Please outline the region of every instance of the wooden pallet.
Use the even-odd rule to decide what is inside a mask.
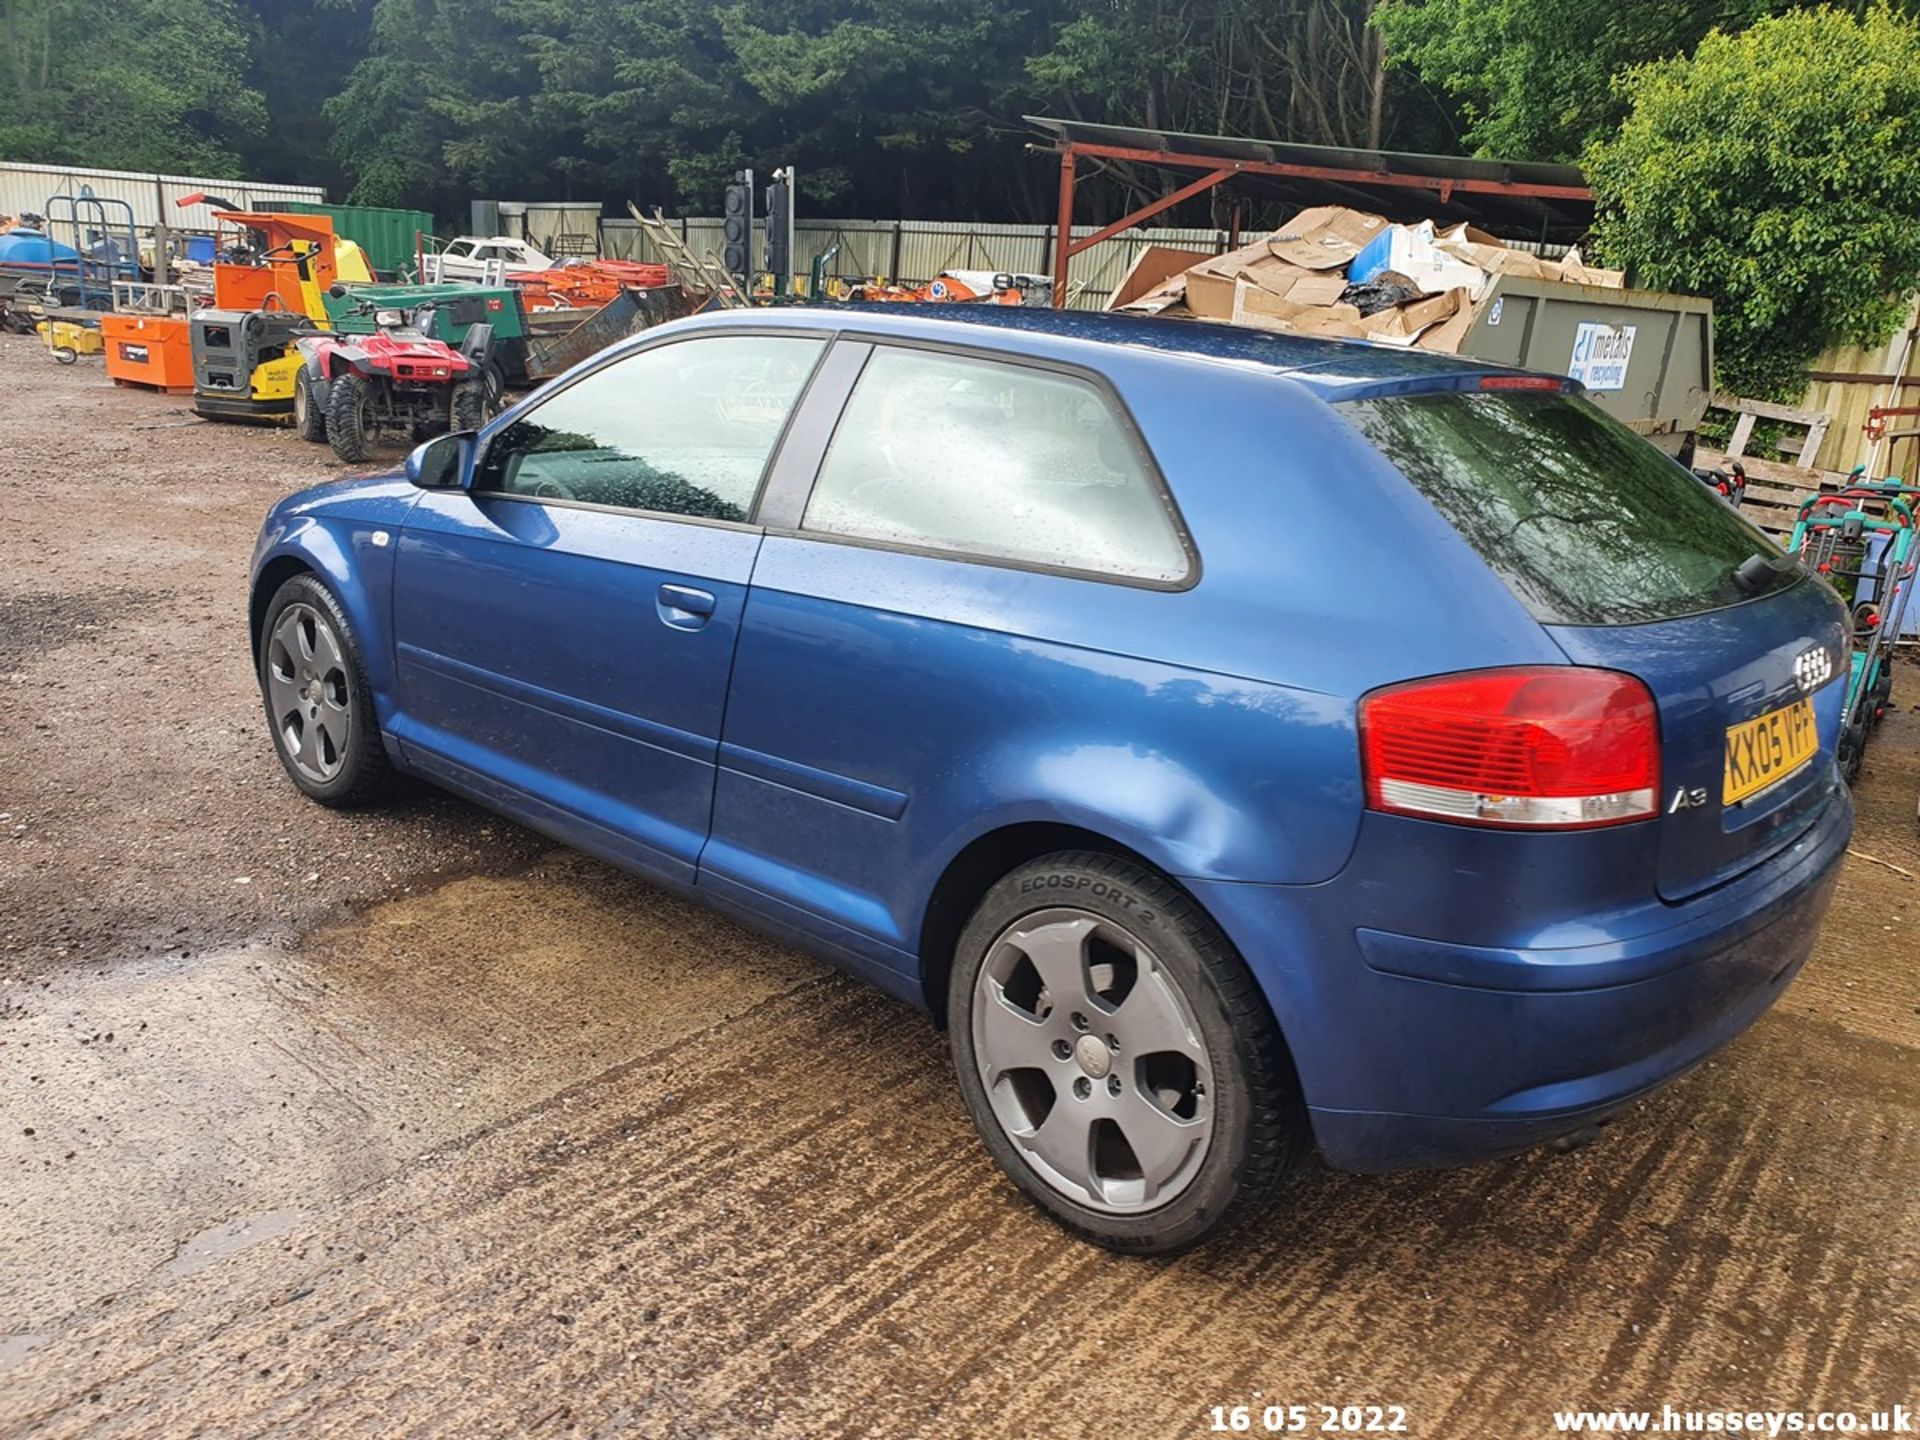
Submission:
[[[1805,433],[1796,440],[1774,446],[1779,454],[1789,458],[1798,469],[1812,470],[1832,419],[1826,412],[1786,406],[1716,392],[1709,407],[1734,413],[1736,422],[1725,454],[1745,463],[1757,420],[1767,419],[1803,428]]]
[[[1833,492],[1852,482],[1850,475],[1810,468],[1701,448],[1695,451],[1692,464],[1698,470],[1727,469],[1737,459],[1747,474],[1747,487],[1741,513],[1784,545],[1794,528],[1799,504],[1812,492]]]

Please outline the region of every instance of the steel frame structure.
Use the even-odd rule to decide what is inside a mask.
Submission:
[[[1054,253],[1052,302],[1056,309],[1065,306],[1072,257],[1185,201],[1239,176],[1267,176],[1316,180],[1347,186],[1376,186],[1436,192],[1444,204],[1456,193],[1487,193],[1536,198],[1591,202],[1591,191],[1587,187],[1469,177],[1424,176],[1379,169],[1344,168],[1275,161],[1227,159],[1172,150],[1153,150],[1065,139],[1052,147],[1059,158],[1059,203]],[[1141,206],[1081,240],[1072,237],[1073,203],[1077,180],[1077,162],[1082,157],[1129,162],[1165,169],[1202,171],[1200,176],[1165,196]]]

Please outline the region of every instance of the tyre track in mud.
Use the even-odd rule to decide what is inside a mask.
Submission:
[[[1713,1065],[1625,1118],[1593,1150],[1448,1174],[1364,1180],[1310,1168],[1280,1212],[1231,1245],[1168,1262],[1120,1261],[1066,1241],[997,1179],[966,1128],[935,1033],[915,1012],[838,977],[821,977],[441,1150],[303,1230],[83,1319],[0,1381],[36,1434],[389,1432],[402,1414],[409,1433],[730,1434],[1201,1434],[1210,1403],[1406,1403],[1417,1435],[1545,1434],[1553,1404],[1733,1401],[1762,1408],[1905,1402],[1916,1394],[1920,1222],[1909,1197],[1832,1183],[1852,1172],[1920,1174],[1920,1085],[1908,1051],[1794,1017],[1772,1017]]]

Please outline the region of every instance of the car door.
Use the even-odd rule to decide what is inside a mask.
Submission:
[[[867,960],[881,984],[913,970],[912,948],[930,857],[950,855],[996,796],[1061,788],[1114,754],[1153,750],[1174,707],[1152,702],[1170,686],[1203,686],[1172,667],[1121,658],[1143,635],[1181,621],[1177,606],[1198,568],[1172,500],[1114,395],[1084,373],[948,348],[840,341],[826,376],[853,350],[866,351],[836,424],[813,402],[790,436],[762,509],[768,532],[749,593],[726,718],[711,837],[700,861],[699,887],[823,939],[841,955]],[[1219,705],[1222,763],[1239,763],[1254,728],[1232,695]],[[1166,803],[1162,794],[1142,794],[1141,808]]]
[[[393,731],[417,766],[591,850],[687,882],[708,829],[716,753],[738,624],[761,533],[750,521],[763,472],[826,343],[820,336],[735,332],[690,335],[624,354],[510,414],[486,437],[467,489],[425,492],[400,535],[394,598],[398,711]]]

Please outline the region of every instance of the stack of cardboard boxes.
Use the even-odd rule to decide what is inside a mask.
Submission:
[[[1195,318],[1322,337],[1349,338],[1456,353],[1473,319],[1473,308],[1496,274],[1619,288],[1622,274],[1583,265],[1577,250],[1556,261],[1504,246],[1498,239],[1464,224],[1437,231],[1430,222],[1415,226],[1394,225],[1380,216],[1336,206],[1306,209],[1274,234],[1220,256],[1156,246],[1144,250],[1110,304],[1123,313]]]

